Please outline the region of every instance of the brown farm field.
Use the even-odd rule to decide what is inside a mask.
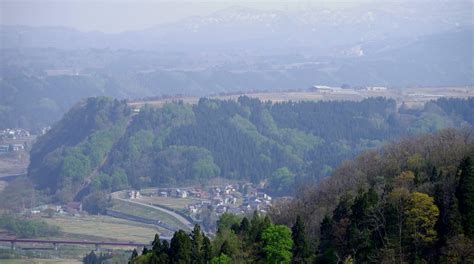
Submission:
[[[162,230],[152,226],[107,216],[88,216],[76,217],[60,216],[62,217],[46,218],[44,219],[47,223],[61,228],[64,236],[70,239],[78,238],[82,239],[93,240],[128,241],[147,243],[153,238],[155,233],[162,233]]]
[[[357,89],[336,89],[331,92],[309,91],[286,91],[264,92],[255,92],[226,95],[212,96],[208,98],[227,100],[237,100],[238,97],[243,96],[260,99],[262,101],[270,101],[274,103],[288,101],[315,101],[342,100],[359,101],[371,97],[383,97],[395,99],[399,105],[403,103],[411,107],[419,107],[423,105],[428,101],[435,100],[442,97],[459,98],[463,98],[474,97],[474,86],[464,86],[462,87],[420,87],[398,88],[390,88],[379,90]],[[139,108],[147,104],[153,107],[160,107],[167,103],[175,101],[182,101],[188,104],[195,104],[199,101],[199,97],[178,97],[150,100],[133,101],[129,102],[130,107]]]
[[[180,210],[181,209],[185,209],[187,205],[192,204],[198,203],[202,201],[202,199],[190,198],[186,198],[164,197],[159,197],[153,196],[155,197],[141,197],[138,201],[149,204],[156,204],[171,208]]]

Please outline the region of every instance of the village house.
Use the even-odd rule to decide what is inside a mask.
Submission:
[[[219,196],[214,196],[216,197],[212,198],[212,203],[210,203],[214,206],[217,206],[225,204],[224,203],[224,202],[223,198]]]
[[[10,149],[12,152],[21,151],[19,150],[24,150],[25,148],[23,144],[10,144]]]
[[[226,212],[227,212],[227,207],[223,205],[218,205],[220,206],[217,206],[215,210],[218,215],[220,215]]]
[[[10,152],[10,148],[9,145],[0,145],[0,155],[9,153]]]
[[[237,202],[237,198],[231,195],[226,195],[223,202],[225,203],[223,204],[235,204]]]
[[[229,194],[237,191],[236,190],[232,185],[228,185],[225,187],[225,191],[224,189],[225,194]]]
[[[128,193],[129,197],[129,199],[140,199],[141,197],[141,195],[139,191],[131,190],[133,191],[129,191]]]
[[[186,190],[182,190],[178,189],[176,191],[178,199],[179,198],[187,198],[188,196],[188,192]]]
[[[263,192],[258,192],[257,194],[257,198],[268,201],[270,201],[273,199],[270,196]]]
[[[197,205],[188,205],[188,210],[190,214],[194,214],[198,213],[199,210],[197,209],[199,209]]]
[[[193,189],[195,190],[190,190],[188,193],[190,197],[201,198],[203,198],[204,194],[204,192],[202,190],[198,189]]]
[[[30,136],[30,132],[24,129],[6,129],[0,131],[0,137],[7,137],[13,139],[15,139],[23,137],[28,137]]]

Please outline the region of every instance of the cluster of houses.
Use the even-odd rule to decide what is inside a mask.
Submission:
[[[82,207],[82,203],[78,202],[69,202],[69,203],[62,205],[43,205],[30,209],[31,216],[32,215],[40,215],[49,214],[53,215],[57,214],[78,216],[81,215],[82,211],[83,211]]]
[[[161,189],[157,189],[156,194],[157,196],[162,197],[184,198],[201,198],[205,199],[209,197],[209,193],[202,190],[203,189],[195,188],[163,188]]]
[[[255,211],[262,213],[266,213],[273,199],[260,188],[255,188],[248,182],[243,184],[229,184],[221,186],[213,186],[205,189],[199,188],[160,188],[156,189],[151,192],[145,192],[141,193],[135,190],[128,191],[128,199],[139,199],[142,197],[149,197],[154,196],[159,197],[182,198],[194,199],[193,203],[187,205],[185,209],[187,214],[192,218],[198,219],[203,209],[207,209],[219,216],[224,213],[245,214],[251,213]]]
[[[30,136],[30,132],[24,129],[12,129],[8,128],[6,129],[0,130],[0,155],[4,155],[13,152],[22,151],[20,150],[25,150],[25,145],[20,143],[13,143],[7,144],[1,142],[9,142],[5,140],[14,140],[23,138],[28,137]]]
[[[30,132],[24,129],[14,129],[6,128],[8,129],[0,130],[0,138],[18,139],[19,138],[28,137],[30,136]]]
[[[198,198],[207,198],[197,203],[191,204],[187,206],[188,213],[192,216],[195,216],[199,214],[203,208],[207,208],[215,212],[218,216],[224,213],[243,214],[250,213],[256,210],[261,213],[265,213],[271,204],[271,197],[259,189],[248,188],[248,193],[245,195],[238,191],[238,186],[230,184],[222,187],[210,187],[208,192],[204,192],[209,195],[204,196],[201,194]]]
[[[201,194],[199,198],[206,198],[206,200],[203,200],[198,203],[188,205],[187,208],[190,215],[194,216],[200,213],[203,208],[208,208],[215,212],[218,216],[226,212],[234,211],[237,213],[236,209],[238,208],[238,200],[243,196],[236,190],[235,186],[229,184],[221,187],[210,187],[208,192],[204,192],[205,196]]]
[[[128,192],[128,198],[131,199],[140,199],[141,197],[141,195],[139,191],[135,190],[132,190]]]
[[[8,154],[8,153],[20,151],[25,149],[25,145],[23,144],[3,144],[1,145],[0,146],[0,155]]]
[[[250,212],[257,211],[261,213],[266,213],[269,206],[271,205],[272,199],[269,195],[261,191],[257,191],[259,192],[252,193],[249,195],[245,196],[242,204],[241,208],[243,208],[245,212],[249,213]]]

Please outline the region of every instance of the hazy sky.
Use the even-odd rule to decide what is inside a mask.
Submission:
[[[184,0],[167,1],[155,0],[104,0],[100,1],[82,0],[6,0],[0,0],[1,6],[1,24],[8,25],[55,26],[66,26],[86,31],[97,30],[107,32],[118,32],[128,30],[141,29],[168,22],[172,22],[187,17],[197,15],[206,15],[222,9],[234,6],[241,6],[260,9],[298,10],[309,7],[328,6],[348,6],[372,0],[290,0],[284,1],[256,0],[252,1],[244,0],[222,0],[218,1]]]

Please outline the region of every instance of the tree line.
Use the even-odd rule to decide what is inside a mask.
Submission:
[[[189,235],[182,230],[175,232],[170,242],[163,240],[156,234],[151,248],[144,248],[140,255],[135,249],[130,257],[130,263],[140,264],[153,263],[198,263],[202,264],[209,263],[215,264],[222,263],[289,263],[293,260],[304,259],[309,256],[307,249],[303,223],[298,219],[292,230],[284,225],[273,224],[268,216],[262,216],[255,212],[250,218],[226,214],[221,217],[218,224],[219,228],[215,237],[211,239],[202,232],[198,224]]]
[[[269,192],[276,196],[291,194],[295,187],[319,180],[331,174],[342,160],[353,158],[362,151],[380,146],[391,140],[424,132],[433,132],[446,127],[472,126],[470,115],[474,108],[474,99],[442,99],[427,104],[423,109],[412,111],[398,110],[394,100],[381,98],[371,98],[358,102],[292,102],[272,103],[241,96],[238,100],[218,100],[202,98],[196,105],[190,105],[179,102],[169,103],[159,108],[144,106],[138,114],[132,114],[126,102],[104,98],[90,98],[77,105],[45,135],[41,137],[32,149],[28,176],[36,182],[37,187],[46,191],[60,201],[83,198],[96,192],[106,192],[129,188],[141,188],[151,186],[172,186],[185,183],[206,183],[210,178],[221,177],[258,183],[265,181]]]

